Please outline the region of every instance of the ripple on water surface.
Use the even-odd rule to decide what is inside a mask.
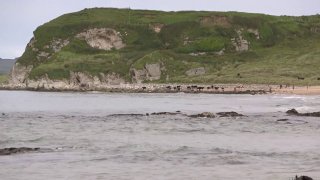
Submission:
[[[298,97],[277,96],[221,95],[159,94],[92,94],[17,92],[6,92],[0,91],[0,109],[6,114],[0,117],[0,148],[11,147],[38,147],[52,150],[43,152],[33,152],[0,157],[0,175],[6,179],[78,179],[133,179],[176,179],[249,179],[288,179],[296,174],[304,174],[315,177],[320,177],[320,143],[319,139],[320,131],[320,122],[317,118],[288,116],[284,113],[287,109],[309,107],[317,109],[320,105],[319,96]],[[235,111],[247,115],[242,117],[191,118],[182,114],[145,116],[146,113],[167,111],[174,112],[179,110],[186,114],[205,112]],[[127,114],[111,116],[111,114]],[[129,115],[132,113],[144,115]]]

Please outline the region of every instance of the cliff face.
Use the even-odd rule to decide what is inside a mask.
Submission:
[[[17,62],[13,67],[10,73],[9,83],[12,84],[17,84],[19,86],[24,86],[27,82],[28,77],[33,67],[31,65],[29,66],[21,65],[21,64]]]
[[[258,14],[207,12],[177,12],[137,11],[121,9],[87,9],[79,12],[64,15],[37,28],[24,53],[11,70],[9,82],[11,86],[35,88],[56,89],[67,88],[86,88],[148,82],[161,83],[298,83],[318,84],[318,62],[320,47],[320,16],[298,17],[278,17]],[[306,81],[297,81],[298,77],[304,77]]]

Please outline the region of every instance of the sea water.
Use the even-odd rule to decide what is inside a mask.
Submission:
[[[296,175],[308,175],[315,179],[320,176],[320,118],[312,117],[288,116],[285,112],[293,107],[300,112],[320,111],[320,96],[272,95],[224,95],[202,94],[125,94],[92,92],[88,93],[78,93],[11,91],[0,91],[0,148],[15,147],[38,147],[47,151],[0,156],[0,180],[22,180],[65,179],[69,180],[140,179],[167,179],[178,180],[192,179],[209,180],[255,179],[259,180],[282,179],[286,180]],[[235,111],[246,116],[240,117],[193,118],[186,116],[203,112],[215,112]],[[153,115],[145,116],[146,113],[161,112],[175,112],[179,111],[183,114],[171,115]]]

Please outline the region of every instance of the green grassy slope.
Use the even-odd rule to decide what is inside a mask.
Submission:
[[[0,85],[2,83],[6,83],[8,78],[7,75],[0,75]]]
[[[146,63],[161,62],[165,67],[160,80],[154,81],[160,83],[180,82],[185,83],[263,83],[320,84],[317,79],[320,75],[320,19],[319,15],[302,17],[276,16],[231,12],[168,12],[136,10],[95,8],[64,15],[41,26],[34,31],[35,40],[34,47],[41,51],[53,54],[48,58],[36,58],[37,54],[28,46],[22,57],[18,60],[21,64],[34,66],[29,78],[36,79],[46,74],[53,79],[69,78],[70,71],[79,72],[86,72],[97,76],[100,72],[107,73],[115,72],[130,82],[130,68],[142,69]],[[83,40],[75,38],[77,34],[91,28],[101,28],[99,27],[114,28],[122,34],[128,34],[122,38],[126,45],[124,49],[107,51],[92,48]],[[249,41],[249,50],[245,52],[236,52],[231,39],[237,37],[240,29],[244,38]],[[67,39],[71,42],[60,51],[56,53],[46,47],[53,39]],[[190,68],[205,67],[206,75],[188,77],[184,74]],[[150,27],[155,24],[163,25],[161,32],[156,34]],[[258,38],[253,34],[249,30],[256,30],[260,33]],[[226,49],[224,55],[215,54],[222,49]],[[206,53],[200,56],[193,56],[189,53],[200,53]],[[298,77],[304,77],[306,80],[298,80]]]
[[[7,82],[8,76],[9,73],[15,62],[15,60],[9,59],[1,59],[0,57],[0,84],[3,83]]]

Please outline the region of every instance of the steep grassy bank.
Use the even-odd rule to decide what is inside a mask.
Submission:
[[[35,29],[34,38],[27,47],[25,52],[18,62],[23,65],[33,67],[28,78],[35,80],[45,77],[52,79],[69,79],[72,72],[82,72],[90,76],[95,76],[101,79],[104,74],[116,74],[127,82],[145,82],[168,83],[176,82],[183,83],[244,83],[316,85],[320,83],[320,71],[320,16],[289,17],[285,16],[278,17],[266,15],[231,12],[170,12],[118,9],[95,8],[64,15]]]

